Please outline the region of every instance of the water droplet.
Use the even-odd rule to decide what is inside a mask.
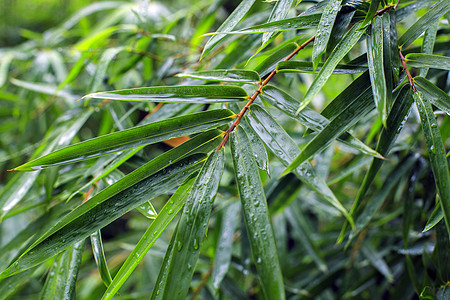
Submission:
[[[260,203],[261,202],[257,201],[254,203],[255,207],[259,207]]]
[[[438,127],[437,124],[433,123],[432,125],[431,123],[431,128],[437,128]]]
[[[193,246],[196,251],[199,247],[198,240],[195,238],[193,242]]]
[[[169,215],[173,213],[175,211],[172,209],[171,208],[168,212]]]
[[[431,145],[430,147],[430,151],[433,153],[437,152],[436,151],[434,145]]]
[[[178,251],[181,251],[183,244],[183,242],[182,241],[178,241],[177,246]]]
[[[156,236],[158,233],[158,231],[154,231],[153,234],[154,235]]]
[[[257,262],[259,265],[262,261],[260,257],[257,258]]]

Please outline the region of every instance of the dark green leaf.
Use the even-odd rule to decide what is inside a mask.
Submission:
[[[231,133],[231,148],[235,170],[235,174],[240,194],[246,227],[248,232],[252,254],[261,283],[262,288],[267,299],[285,299],[283,279],[279,262],[274,238],[268,214],[267,204],[259,173],[254,158],[250,142],[244,131],[238,127],[237,131]]]
[[[251,70],[212,70],[210,71],[201,71],[189,73],[183,73],[177,74],[178,77],[200,79],[200,80],[215,81],[233,82],[246,83],[259,83],[261,80],[258,74]]]
[[[450,96],[435,85],[426,79],[421,77],[414,77],[414,84],[417,90],[423,93],[426,98],[434,105],[443,111],[450,115]]]
[[[450,70],[450,58],[448,57],[436,55],[429,54],[415,53],[410,53],[405,56],[407,64],[413,67],[422,68],[424,67],[441,69]]]
[[[95,261],[97,265],[100,275],[101,278],[103,282],[106,286],[107,287],[111,284],[112,280],[112,278],[108,268],[103,246],[101,234],[100,230],[98,230],[91,235],[90,238]]]
[[[314,73],[315,71],[319,71],[323,68],[323,63],[319,63],[317,68],[314,72],[312,62],[302,61],[283,61],[278,63],[276,68],[277,72],[290,73],[301,72],[310,73]],[[333,74],[344,74],[361,73],[366,71],[367,67],[355,65],[338,64],[334,70],[333,69]]]

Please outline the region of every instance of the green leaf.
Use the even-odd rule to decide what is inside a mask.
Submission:
[[[177,214],[182,208],[186,201],[187,195],[194,183],[195,177],[191,176],[180,186],[167,202],[153,222],[150,225],[135,247],[121,267],[115,276],[112,282],[108,287],[102,298],[102,300],[112,299],[132,273],[137,266],[142,261],[149,250]]]
[[[285,166],[288,166],[291,162],[300,152],[300,150],[293,140],[286,132],[264,109],[254,103],[250,108],[250,113],[248,117],[251,126],[255,130],[266,145]],[[316,192],[325,200],[344,215],[349,221],[351,224],[353,221],[347,211],[338,200],[326,183],[324,179],[319,176],[309,162],[304,162],[292,171],[296,176],[310,187]]]
[[[398,135],[401,131],[412,105],[411,90],[407,84],[400,87],[398,95],[388,116],[387,121],[387,126],[382,129],[379,140],[377,144],[376,151],[385,157],[387,156]],[[351,211],[352,217],[357,212],[364,207],[364,204],[360,202],[365,199],[365,195],[384,161],[378,158],[374,158],[364,178],[354,202]],[[346,225],[343,226],[339,240],[343,240],[343,235],[346,229]]]
[[[424,67],[440,69],[446,70],[450,70],[450,58],[445,56],[417,53],[410,53],[405,56],[406,62],[409,66],[420,68]]]
[[[365,18],[361,25],[359,29],[362,29],[372,21],[375,16],[379,6],[380,0],[371,0],[370,2],[370,6]]]
[[[424,134],[427,147],[427,151],[435,180],[436,187],[440,198],[441,208],[443,212],[448,234],[450,235],[450,174],[444,146],[437,123],[436,119],[433,113],[431,103],[425,98],[421,92],[412,94],[421,118],[422,129]]]
[[[352,104],[343,112],[337,116],[305,146],[301,152],[286,169],[281,176],[285,175],[295,169],[312,156],[318,153],[327,147],[339,136],[351,127],[374,108],[372,101],[372,94],[370,89],[367,89],[364,93],[356,97]]]
[[[0,278],[5,278],[30,268],[47,260],[62,251],[70,245],[83,239],[110,223],[132,209],[158,195],[165,193],[180,184],[191,174],[201,167],[205,159],[205,155],[195,154],[176,162],[146,178],[145,171],[153,169],[156,164],[153,160],[102,191],[66,215],[50,230],[43,235],[13,262],[7,270],[0,274]],[[132,185],[128,183],[138,181]],[[123,189],[120,185],[128,187]],[[138,179],[132,177],[137,175]]]
[[[280,0],[275,2],[275,4],[268,19],[267,23],[278,21],[284,19],[289,11],[294,1],[295,0]],[[266,43],[271,39],[274,33],[272,32],[267,32],[263,34],[262,39],[262,46],[260,47],[265,47]]]
[[[394,281],[394,277],[392,272],[386,262],[381,255],[380,252],[373,248],[369,243],[365,243],[364,245],[363,243],[361,250],[362,254],[366,257],[372,266],[376,269],[385,277],[388,282],[393,283]]]
[[[124,47],[118,46],[120,47],[116,47],[110,48],[104,51],[99,61],[96,69],[91,81],[89,91],[98,91],[101,87],[103,83],[105,76],[106,76],[108,67],[110,63],[117,54],[124,50]]]
[[[243,0],[239,5],[222,24],[218,29],[217,32],[227,32],[233,30],[236,25],[241,21],[253,5],[256,0]],[[201,55],[200,59],[204,58],[225,36],[224,34],[218,34],[220,35],[215,35],[210,38],[205,45]]]
[[[213,152],[205,163],[198,176],[187,198],[180,221],[178,223],[175,242],[177,251],[174,251],[170,262],[164,290],[163,298],[168,299],[185,299],[189,289],[190,284],[200,252],[200,247],[207,230],[209,220],[212,208],[224,167],[224,149]]]
[[[261,140],[257,134],[249,124],[247,118],[245,118],[238,124],[242,127],[249,138],[252,145],[253,152],[255,157],[255,161],[260,169],[265,171],[270,176],[269,160],[267,152],[263,142]]]
[[[271,22],[264,24],[250,27],[235,31],[223,32],[218,32],[215,34],[252,34],[270,32],[277,32],[293,30],[312,28],[316,27],[319,23],[321,14],[311,14],[313,15],[300,16],[286,19],[278,21]]]
[[[295,43],[288,43],[280,48],[255,67],[254,70],[260,74],[261,76],[265,76],[266,75],[275,69],[278,62],[285,59],[290,55],[297,49],[298,45]]]
[[[399,39],[398,43],[401,49],[404,49],[411,45],[428,27],[433,25],[436,21],[450,9],[450,2],[446,0],[441,0],[435,5],[430,9],[418,20],[410,27],[408,29]]]
[[[315,131],[322,131],[330,122],[330,121],[313,110],[308,108],[303,109],[298,115],[294,114],[300,102],[283,91],[271,85],[267,85],[263,87],[260,97],[287,114],[289,116],[299,121],[303,125]],[[351,147],[365,154],[382,158],[382,156],[359,140],[348,133],[344,133],[338,137],[338,140]]]
[[[256,269],[261,281],[261,286],[267,299],[285,299],[283,279],[279,262],[273,233],[269,218],[267,204],[259,173],[256,164],[249,139],[243,130],[239,127],[231,135],[231,149],[235,171],[236,178],[242,205],[246,227],[248,234],[253,259],[256,266]]]
[[[427,222],[422,232],[424,232],[428,231],[433,228],[444,218],[444,214],[438,197],[435,206],[435,208],[432,213]]]
[[[15,276],[1,280],[0,283],[0,300],[6,300],[13,299],[15,293],[17,293],[27,281],[29,281],[31,277],[32,277],[36,270],[37,269],[33,268]]]
[[[60,254],[54,262],[47,277],[46,281],[41,294],[40,299],[44,300],[63,299],[75,299],[75,288],[78,274],[81,263],[81,258],[86,241],[82,240],[67,248],[64,252]]]
[[[95,261],[101,278],[103,282],[106,286],[107,287],[111,284],[112,280],[112,278],[108,268],[103,246],[101,234],[100,230],[99,230],[91,234],[90,238]]]
[[[325,50],[329,40],[336,17],[341,7],[342,0],[330,0],[325,7],[320,20],[314,42],[313,51],[312,55],[313,69],[316,69],[323,53]]]
[[[140,126],[95,138],[72,145],[26,163],[14,169],[20,171],[38,170],[46,167],[59,165],[83,160],[128,149],[159,142],[176,137],[197,133],[213,128],[218,127],[232,120],[235,116],[231,111],[223,109],[213,110],[177,117]]]
[[[241,83],[259,83],[261,80],[259,76],[255,71],[249,70],[228,70],[220,70],[200,71],[189,73],[180,73],[176,75],[179,77],[186,78],[190,78],[211,81],[238,82]]]
[[[14,54],[10,52],[5,52],[0,59],[0,89],[6,83],[8,78],[9,68],[11,63],[14,58]]]
[[[318,67],[314,71],[312,62],[302,61],[282,61],[276,65],[277,72],[288,73],[313,73],[321,70],[324,64],[322,63],[318,63]],[[333,74],[346,74],[361,73],[367,71],[367,67],[355,65],[338,64],[334,70],[333,69]]]
[[[220,286],[227,273],[231,263],[232,253],[233,240],[235,232],[239,219],[241,206],[239,202],[233,202],[224,209],[222,215],[222,220],[215,253],[214,260],[214,266],[211,277],[213,282],[213,287],[217,290]]]
[[[425,31],[422,46],[421,52],[425,54],[433,54],[433,52],[436,40],[437,31],[439,23],[439,20],[438,20],[433,24]],[[428,67],[424,67],[419,69],[419,76],[423,77],[425,78],[428,72],[429,68]]]
[[[248,94],[242,88],[235,86],[211,85],[200,85],[196,86],[166,86],[150,87],[127,89],[104,92],[93,93],[85,96],[82,99],[88,98],[126,101],[145,101],[169,103],[213,103],[220,102],[243,101],[248,98]]]
[[[450,116],[450,96],[435,85],[426,79],[421,77],[414,77],[414,84],[417,90],[424,94],[424,95],[432,104],[436,106],[441,110],[445,112]]]
[[[372,22],[372,25],[367,28],[367,53],[369,72],[371,80],[373,97],[383,124],[386,128],[387,110],[387,91],[383,58],[384,49],[383,44],[383,34],[382,17],[376,16]]]
[[[357,30],[357,25],[354,25],[347,33],[333,51],[330,56],[325,63],[315,79],[306,93],[303,100],[301,104],[297,110],[297,114],[309,104],[315,95],[317,95],[333,72],[335,68],[342,59],[353,47],[358,41],[363,34],[363,31]]]

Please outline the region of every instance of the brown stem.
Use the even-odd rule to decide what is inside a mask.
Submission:
[[[261,92],[263,87],[268,84],[270,80],[274,77],[277,72],[276,68],[269,74],[265,80],[261,82],[259,88],[255,91],[253,95],[249,97],[249,101],[247,103],[237,115],[233,123],[230,127],[225,133],[224,137],[222,141],[216,150],[220,150],[227,142],[229,138],[229,134],[235,129],[240,122],[252,103],[254,102],[256,98]],[[309,44],[314,41],[315,37],[314,35],[304,43],[296,48],[290,55],[286,57],[283,61],[287,61],[294,57],[298,52],[304,48]]]
[[[403,55],[401,51],[401,49],[399,46],[399,53],[403,67],[406,73],[410,84],[415,94],[416,92],[417,94],[417,90],[415,88],[414,84],[414,80],[412,76],[407,67],[406,62],[407,61],[406,59]]]

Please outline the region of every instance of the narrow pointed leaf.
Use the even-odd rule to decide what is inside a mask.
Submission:
[[[426,79],[422,77],[414,77],[414,84],[417,90],[423,93],[423,94],[430,102],[441,110],[445,112],[450,116],[450,96],[435,85]]]
[[[260,97],[287,114],[289,116],[299,121],[303,125],[315,131],[321,132],[330,122],[329,120],[313,110],[308,108],[303,109],[297,116],[295,114],[300,102],[283,91],[271,85],[267,85],[263,87]],[[366,145],[362,142],[348,133],[345,132],[337,138],[338,140],[351,147],[365,154],[382,158],[382,156],[374,150]]]
[[[425,54],[433,54],[434,47],[436,39],[437,31],[439,23],[439,20],[438,20],[433,24],[425,31],[422,46],[421,52]],[[429,68],[427,67],[421,67],[419,71],[419,76],[423,77],[425,78],[428,72]]]
[[[378,111],[384,126],[386,126],[387,112],[387,91],[384,67],[384,60],[383,55],[384,51],[383,44],[383,30],[382,17],[378,16],[372,21],[372,25],[367,28],[367,54],[370,78],[371,78],[373,97]]]
[[[322,55],[326,48],[329,40],[336,17],[341,7],[342,0],[330,0],[327,4],[323,11],[318,27],[315,40],[314,41],[313,51],[312,56],[313,66],[314,70],[317,67]]]
[[[128,89],[94,93],[86,95],[82,98],[108,99],[110,100],[133,101],[144,101],[170,103],[213,103],[220,102],[243,101],[249,96],[242,88],[235,86],[211,85],[199,85],[197,86],[168,86],[148,87]]]
[[[411,45],[428,27],[433,25],[436,21],[450,9],[450,2],[447,0],[441,0],[430,9],[418,20],[401,36],[398,42],[399,46],[403,49]]]
[[[312,73],[317,72],[321,70],[324,64],[320,62],[314,71],[312,62],[302,61],[283,61],[278,63],[276,68],[277,72],[290,73],[299,73],[303,72],[308,73]],[[361,73],[367,71],[367,67],[355,65],[338,64],[334,70],[333,69],[333,74],[346,74]]]
[[[363,255],[367,258],[371,265],[381,273],[385,277],[388,282],[393,283],[394,281],[394,277],[392,272],[388,265],[379,252],[372,248],[373,247],[369,244],[367,243],[362,246],[361,251]]]
[[[257,134],[253,129],[248,123],[247,118],[243,119],[240,124],[240,125],[244,130],[251,142],[255,160],[257,164],[260,169],[265,171],[270,176],[269,160],[267,152],[263,142],[261,140]]]
[[[279,49],[268,57],[254,68],[254,70],[260,74],[263,77],[268,74],[273,70],[276,68],[277,63],[289,56],[289,55],[297,49],[298,45],[295,43],[288,43]]]
[[[372,94],[370,89],[367,89],[363,94],[356,98],[354,102],[341,114],[334,119],[307,144],[300,153],[285,170],[282,175],[286,174],[297,168],[301,164],[313,155],[317,154],[328,146],[340,135],[351,127],[375,107],[372,101]]]
[[[90,238],[95,261],[101,278],[103,282],[106,286],[107,287],[111,284],[112,280],[112,278],[107,265],[106,257],[104,251],[102,239],[100,230],[98,230],[91,235]]]
[[[101,57],[99,61],[96,69],[91,81],[89,91],[98,91],[101,87],[107,72],[108,67],[110,63],[114,58],[119,53],[124,50],[124,47],[115,47],[105,50]]]
[[[256,0],[243,0],[239,5],[222,24],[217,30],[217,32],[227,32],[233,30],[236,25],[242,20],[253,5]],[[207,55],[225,36],[224,34],[218,34],[220,35],[215,35],[210,38],[205,45],[205,46],[201,55],[201,59]]]
[[[358,25],[354,25],[347,33],[341,41],[332,52],[308,90],[305,95],[297,111],[297,114],[308,105],[312,101],[313,97],[317,95],[325,84],[329,78],[332,74],[334,69],[342,59],[353,47],[358,41],[363,34],[363,31],[357,30]]]
[[[360,27],[360,29],[361,29],[370,23],[373,19],[374,18],[379,6],[380,0],[371,0],[370,2],[370,6],[365,18]]]
[[[409,66],[420,68],[425,67],[440,69],[446,70],[450,70],[450,58],[445,56],[417,53],[410,53],[405,56],[406,62]]]
[[[177,117],[140,126],[110,134],[95,138],[72,145],[31,161],[14,169],[20,171],[38,170],[46,167],[79,161],[123,150],[159,142],[176,137],[182,136],[204,131],[224,124],[230,121],[234,118],[234,114],[228,110],[221,109],[203,112]]]
[[[268,23],[281,20],[285,18],[294,1],[295,0],[280,0],[275,3],[268,20]],[[270,40],[273,35],[273,32],[267,32],[263,34],[262,41],[262,47],[264,47],[266,43]]]
[[[85,238],[93,233],[149,199],[166,192],[182,183],[187,177],[201,167],[205,159],[205,155],[195,154],[179,161],[160,171],[117,193],[110,197],[105,197],[106,191],[115,189],[115,185],[128,181],[130,176],[137,171],[141,172],[146,166],[140,168],[125,177],[114,185],[108,187],[66,215],[49,231],[42,236],[13,262],[7,270],[0,274],[0,278],[5,278],[30,268],[47,260],[53,256],[59,253],[72,244],[77,242]]]
[[[269,218],[267,204],[259,173],[254,158],[250,142],[244,131],[239,126],[237,130],[231,134],[231,148],[236,178],[239,190],[246,227],[248,234],[253,259],[255,263],[257,272],[261,281],[261,286],[267,299],[285,299],[283,279],[279,262],[273,233]]]
[[[186,78],[190,78],[211,81],[238,82],[241,83],[259,83],[261,80],[259,76],[255,71],[249,70],[212,70],[208,71],[201,71],[189,73],[181,73],[176,75],[179,77]]]
[[[223,211],[222,220],[215,254],[214,261],[214,266],[211,277],[212,279],[214,288],[217,290],[220,286],[228,271],[231,262],[232,254],[233,239],[237,225],[239,220],[240,212],[240,207],[241,207],[239,202],[235,202],[227,206]]]
[[[251,107],[248,117],[251,126],[258,134],[266,145],[285,166],[288,166],[292,161],[300,152],[300,150],[293,140],[279,124],[263,109],[254,103]],[[325,200],[344,215],[349,221],[351,224],[353,221],[347,211],[338,200],[326,183],[324,179],[319,176],[309,162],[304,162],[292,171],[296,176],[310,187],[316,192]]]
[[[163,298],[168,299],[185,299],[189,289],[190,284],[200,252],[201,243],[206,233],[212,208],[224,167],[224,149],[213,152],[205,163],[188,195],[177,229],[176,236],[176,250],[173,254],[169,267],[165,285]]]
[[[443,212],[448,234],[450,237],[450,173],[443,142],[440,133],[435,116],[434,116],[431,104],[424,96],[421,92],[413,93],[414,100],[419,111],[423,131],[427,147],[427,152],[429,157],[435,180],[436,187],[440,198],[441,208]]]
[[[193,184],[196,177],[190,177],[183,183],[171,197],[169,201],[165,205],[146,231],[138,243],[125,261],[102,297],[103,300],[112,299],[132,273],[137,266],[142,261],[149,250],[169,224],[182,208],[186,201],[187,195]]]
[[[436,226],[444,217],[444,214],[440,204],[440,202],[438,199],[436,202],[435,208],[432,213],[427,222],[423,230],[423,232],[429,231],[430,230]]]
[[[220,33],[227,34],[252,34],[270,32],[277,32],[293,30],[302,29],[312,28],[316,27],[319,23],[321,14],[311,14],[313,15],[300,16],[272,22],[260,25],[250,27],[235,31],[225,32]]]

